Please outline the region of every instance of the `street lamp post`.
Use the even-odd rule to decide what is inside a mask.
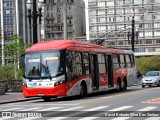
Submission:
[[[135,35],[137,39],[138,42],[138,32],[135,33],[135,23],[134,16],[132,16],[132,29],[131,34],[129,31],[127,35],[128,37],[128,43],[130,43],[129,41],[130,39],[130,35],[131,37],[131,41],[132,49],[133,53],[135,51],[134,47],[135,43]]]
[[[135,27],[135,23],[134,16],[132,18],[132,31],[131,38],[132,50],[134,53],[134,49],[135,37],[135,30],[134,32]]]
[[[41,14],[43,4],[44,2],[44,0],[39,0],[38,5],[38,12],[37,9],[37,0],[33,0],[33,2],[30,0],[28,0],[27,3],[28,15],[27,15],[29,19],[30,28],[31,30],[31,17],[33,20],[32,19],[33,25],[33,44],[37,43],[38,42],[37,33],[37,17],[39,17],[39,24],[41,24],[41,22],[42,12]],[[32,4],[33,6],[33,12],[32,9]],[[31,12],[32,10],[32,14]]]

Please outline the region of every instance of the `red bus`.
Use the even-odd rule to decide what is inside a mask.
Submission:
[[[33,47],[28,48],[22,56],[24,74],[23,75],[23,84],[22,88],[24,97],[33,97],[37,96],[42,97],[44,101],[49,101],[52,97],[67,96],[72,96],[79,95],[81,98],[90,93],[112,90],[113,89],[121,90],[125,90],[129,86],[133,85],[137,83],[136,76],[135,58],[133,52],[129,50],[116,49],[98,45],[86,42],[82,42],[74,40],[50,40],[52,41],[40,42],[31,46]]]

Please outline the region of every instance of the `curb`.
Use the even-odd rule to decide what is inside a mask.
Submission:
[[[5,102],[0,102],[0,106],[2,104],[12,103],[21,102],[28,101],[42,99],[40,98],[31,98],[29,99],[23,99],[10,101],[5,101],[7,102],[3,101]]]

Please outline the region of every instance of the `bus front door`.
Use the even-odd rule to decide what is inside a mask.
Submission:
[[[113,87],[114,83],[113,82],[113,70],[112,59],[111,55],[106,55],[106,62],[107,66],[108,78],[108,86],[109,88]]]
[[[95,91],[95,89],[99,89],[99,74],[98,65],[98,61],[97,54],[91,54],[90,57],[90,62],[91,66],[90,64],[91,68],[92,80],[92,87]]]

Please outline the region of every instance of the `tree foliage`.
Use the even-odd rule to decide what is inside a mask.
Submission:
[[[18,75],[17,78],[18,79],[22,78],[22,70],[18,68],[19,62],[20,64],[20,59],[21,55],[25,50],[27,48],[31,46],[31,44],[25,44],[23,41],[23,37],[21,36],[17,36],[19,35],[15,34],[11,36],[10,41],[11,39],[10,43],[5,44],[4,47],[4,56],[5,60],[8,60],[12,63],[8,65],[7,64],[5,61],[5,66],[2,66],[0,69],[1,74],[0,75],[0,79],[3,80],[15,79],[15,74]]]
[[[150,57],[142,57],[136,58],[136,62],[137,70],[138,70],[142,73],[144,74],[148,71],[160,71],[160,56],[152,56]]]

